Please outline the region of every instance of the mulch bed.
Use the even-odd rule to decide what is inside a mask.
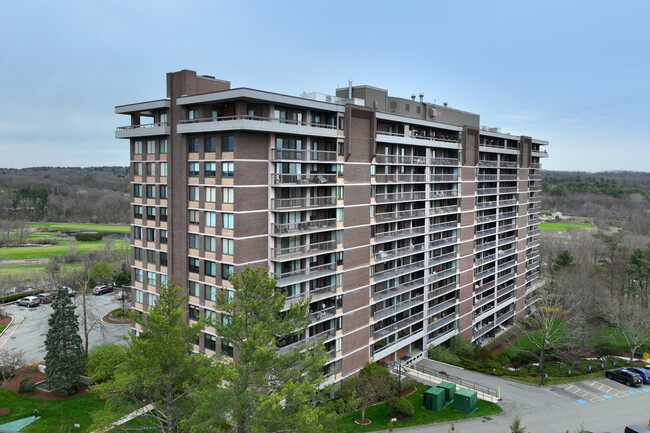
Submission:
[[[5,415],[10,413],[10,409],[8,408],[0,408],[0,416]]]
[[[38,370],[37,372],[21,373],[15,374],[7,383],[4,387],[20,395],[32,398],[56,400],[59,399],[65,399],[77,396],[83,394],[87,391],[87,385],[83,384],[79,384],[79,388],[76,393],[68,396],[63,396],[55,391],[48,392],[38,388],[32,392],[22,393],[18,391],[19,385],[24,378],[28,378],[33,383],[38,383],[46,379],[46,375]]]
[[[119,319],[108,316],[110,315],[107,315],[103,316],[102,320],[107,323],[117,325],[131,325],[132,321],[128,318],[124,319]]]
[[[410,387],[412,388],[402,390],[400,394],[400,397],[405,397],[417,391],[417,388],[415,387]]]
[[[11,322],[11,317],[7,316],[0,316],[0,326],[7,325]]]

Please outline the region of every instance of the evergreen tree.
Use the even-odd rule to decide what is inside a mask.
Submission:
[[[59,287],[52,305],[52,313],[48,322],[49,326],[45,341],[45,345],[47,352],[45,359],[47,381],[49,385],[62,395],[70,395],[78,389],[80,376],[84,363],[84,358],[79,331],[78,317],[75,311],[76,307],[72,303],[65,288]]]

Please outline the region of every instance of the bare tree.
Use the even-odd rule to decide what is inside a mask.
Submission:
[[[0,374],[2,378],[2,386],[4,386],[7,382],[13,375],[16,369],[21,366],[25,364],[24,352],[19,350],[11,350],[4,348],[0,349]]]
[[[85,253],[82,257],[82,268],[77,272],[75,280],[77,285],[81,288],[81,294],[80,298],[81,306],[80,317],[82,322],[81,327],[84,351],[87,355],[89,348],[89,333],[98,325],[103,333],[103,323],[101,320],[101,315],[89,301],[90,291],[90,270],[95,263],[96,258],[94,254]]]
[[[648,310],[639,304],[638,300],[632,297],[618,299],[611,310],[612,317],[612,321],[618,332],[627,343],[629,354],[629,363],[632,364],[636,351],[642,346],[650,341],[650,335],[647,330],[650,326],[650,317],[648,314]]]

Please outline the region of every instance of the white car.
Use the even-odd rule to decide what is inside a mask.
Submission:
[[[40,299],[36,296],[29,296],[22,298],[16,303],[21,306],[25,306],[29,308],[33,306],[38,306],[40,303]]]

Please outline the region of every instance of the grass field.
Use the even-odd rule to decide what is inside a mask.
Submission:
[[[413,416],[407,420],[400,420],[393,424],[394,428],[398,428],[444,422],[449,422],[461,419],[480,417],[502,413],[502,409],[496,404],[481,400],[478,401],[478,408],[473,414],[466,414],[459,412],[453,410],[453,403],[439,412],[428,411],[423,408],[423,399],[422,394],[430,387],[423,385],[418,385],[418,391],[406,397],[413,405],[415,412]],[[357,425],[354,421],[361,418],[361,411],[358,410],[343,417],[333,424],[329,430],[344,433],[369,432],[388,429],[388,409],[384,403],[381,403],[366,409],[366,418],[371,419],[373,423],[366,425]]]
[[[539,227],[540,231],[565,231],[569,228],[594,228],[593,224],[586,222],[540,222]]]
[[[56,245],[31,246],[23,247],[10,247],[0,249],[0,260],[19,260],[45,258],[49,258],[58,255],[64,255],[68,253],[70,249],[70,245],[76,245],[78,252],[85,252],[93,249],[104,248],[107,241],[85,242],[78,242],[73,239]],[[129,247],[129,241],[123,240],[112,241],[112,249],[120,249]]]
[[[130,226],[127,224],[120,225],[110,224],[87,224],[65,223],[29,223],[29,226],[34,227],[45,228],[53,231],[72,230],[91,231],[95,231],[109,233],[130,233]]]
[[[45,276],[44,272],[46,265],[37,264],[33,265],[23,265],[19,264],[17,265],[0,265],[0,277],[21,277],[24,279],[34,281],[42,278]],[[73,263],[69,264],[62,264],[61,267],[64,272],[68,270],[78,269],[81,268],[81,263]]]

